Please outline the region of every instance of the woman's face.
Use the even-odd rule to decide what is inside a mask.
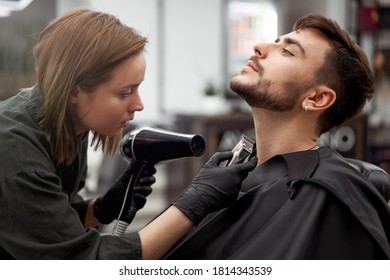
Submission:
[[[106,136],[113,137],[120,135],[124,127],[127,127],[129,121],[133,119],[136,111],[140,111],[144,108],[139,91],[139,87],[144,79],[146,64],[144,52],[128,59],[121,64],[114,70],[112,79],[107,82],[100,85],[92,92],[85,92],[79,88],[70,98],[72,115],[76,130],[76,134],[78,134],[91,130]]]

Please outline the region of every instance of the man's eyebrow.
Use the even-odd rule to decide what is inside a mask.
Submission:
[[[305,54],[305,50],[299,41],[293,38],[289,37],[282,37],[282,39],[285,43],[289,44],[293,44],[297,46],[298,46],[298,47],[304,56]],[[274,42],[279,42],[280,40],[280,38],[279,38]]]

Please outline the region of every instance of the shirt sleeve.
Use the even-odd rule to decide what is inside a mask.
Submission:
[[[16,259],[136,259],[140,259],[142,255],[140,239],[138,233],[134,233],[120,236],[101,235],[95,228],[85,229],[76,210],[70,205],[68,196],[61,191],[61,185],[57,176],[44,172],[34,172],[30,173],[23,173],[7,177],[0,183],[0,203],[2,207],[0,214],[0,246]]]

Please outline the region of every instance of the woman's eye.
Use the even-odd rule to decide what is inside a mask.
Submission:
[[[125,97],[129,96],[132,92],[132,89],[131,89],[129,90],[128,90],[124,92],[122,92],[122,96]]]

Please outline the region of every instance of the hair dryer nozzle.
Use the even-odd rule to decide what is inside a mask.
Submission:
[[[160,161],[180,158],[194,156],[198,157],[204,154],[206,145],[202,136],[195,134],[188,134],[178,133],[156,128],[147,127],[143,127],[136,130],[128,132],[122,139],[120,150],[122,156],[128,159],[134,159],[151,162],[154,164]]]

